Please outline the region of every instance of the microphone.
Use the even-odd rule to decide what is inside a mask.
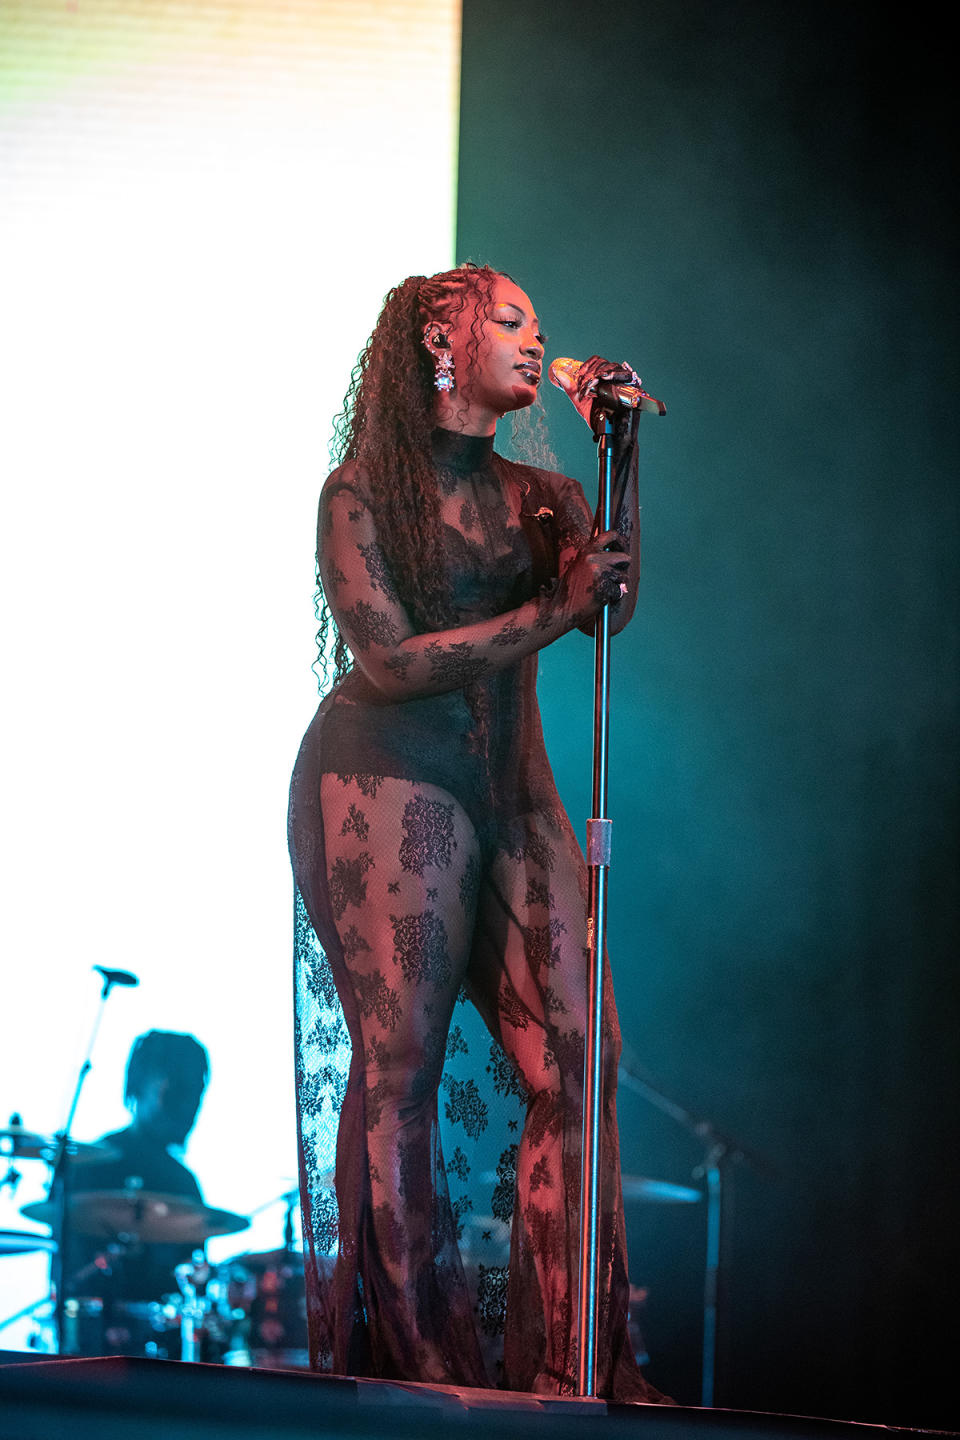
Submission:
[[[109,969],[96,964],[93,969],[102,975],[104,982],[102,998],[107,996],[111,987],[115,985],[136,987],[139,983],[138,977],[127,971],[115,969]]]
[[[585,398],[597,402],[605,411],[633,410],[637,409],[660,415],[666,415],[666,406],[643,389],[637,376],[637,383],[619,383],[601,380],[597,382],[594,391]],[[579,410],[577,394],[577,378],[583,363],[568,357],[561,357],[554,360],[549,367],[548,374],[550,381],[565,392]]]

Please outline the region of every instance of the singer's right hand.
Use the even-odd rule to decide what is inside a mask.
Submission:
[[[579,550],[561,571],[555,599],[563,609],[570,628],[585,624],[594,618],[604,606],[620,599],[628,582],[630,558],[622,538],[617,531],[611,530],[594,537]]]

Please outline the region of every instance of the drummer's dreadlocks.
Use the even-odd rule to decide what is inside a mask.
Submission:
[[[181,1033],[152,1030],[135,1040],[128,1062],[125,1085],[125,1102],[140,1099],[146,1082],[158,1076],[170,1076],[182,1084],[194,1083],[198,1092],[202,1092],[209,1074],[209,1061],[207,1051],[193,1035]]]

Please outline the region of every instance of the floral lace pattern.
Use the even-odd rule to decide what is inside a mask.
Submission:
[[[416,636],[397,595],[359,478],[347,471],[330,477],[321,508],[320,563],[336,617],[361,663],[324,701],[304,740],[291,786],[290,833],[295,876],[296,1042],[301,1175],[312,1365],[337,1372],[564,1393],[575,1387],[581,1101],[585,1010],[585,868],[544,754],[535,696],[536,651],[545,642],[541,597],[555,579],[558,548],[590,535],[590,512],[576,482],[499,460],[486,440],[448,438],[437,465],[459,628],[433,636]],[[602,1394],[657,1400],[636,1367],[625,1324],[628,1299],[614,1089],[620,1035],[608,974],[604,994],[606,1088],[603,1119],[601,1266],[605,1294],[599,1346]],[[465,742],[471,718],[461,692],[465,684],[484,687],[492,742],[479,757]],[[547,509],[555,534],[524,517],[524,499]]]

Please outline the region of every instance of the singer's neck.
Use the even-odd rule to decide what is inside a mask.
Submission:
[[[497,423],[503,414],[492,410],[486,406],[469,403],[465,406],[462,400],[455,391],[451,394],[440,393],[436,398],[434,410],[434,425],[439,428],[472,437],[489,437],[495,434]]]

